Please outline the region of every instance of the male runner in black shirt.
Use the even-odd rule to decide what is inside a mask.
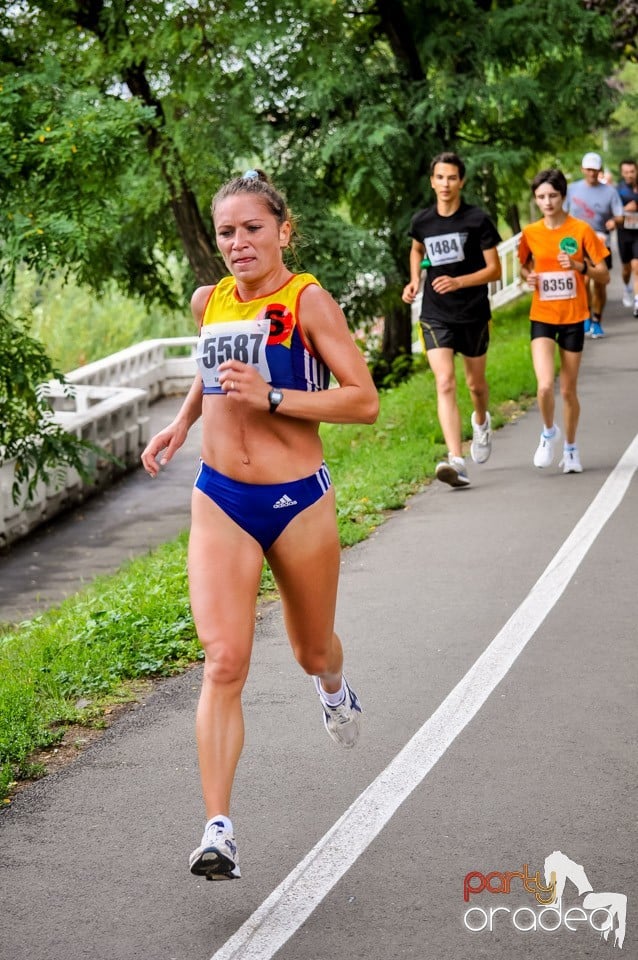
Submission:
[[[436,204],[415,214],[411,222],[410,281],[403,290],[404,302],[413,303],[419,290],[423,260],[427,266],[420,320],[429,363],[436,381],[438,417],[448,449],[448,457],[437,465],[436,477],[454,487],[466,486],[470,484],[461,450],[461,421],[457,401],[454,357],[457,352],[463,355],[466,380],[473,404],[471,456],[475,463],[484,463],[491,453],[491,423],[488,408],[489,391],[485,373],[491,313],[488,295],[488,282],[500,279],[501,269],[497,246],[501,239],[495,227],[485,212],[461,199],[465,173],[464,163],[456,154],[445,151],[431,161],[431,184],[436,196]]]

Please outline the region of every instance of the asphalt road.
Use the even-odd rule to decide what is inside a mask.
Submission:
[[[586,344],[581,386],[582,418],[579,439],[585,471],[581,476],[534,470],[531,461],[540,430],[536,410],[498,432],[489,463],[471,468],[472,488],[456,491],[434,483],[382,526],[367,542],[344,552],[337,623],[347,654],[347,672],[366,710],[364,734],[355,751],[341,751],[326,737],[311,682],[298,671],[286,643],[278,604],[268,607],[258,625],[253,664],[245,695],[247,739],[236,782],[233,811],[243,880],[211,885],[188,874],[186,857],[199,840],[203,823],[193,732],[200,667],[163,683],[69,766],[26,790],[0,815],[0,954],[8,960],[250,960],[331,960],[335,957],[428,960],[578,960],[608,956],[616,948],[597,931],[609,914],[592,912],[593,905],[628,902],[626,936],[619,956],[636,957],[637,669],[638,398],[638,322],[615,302],[608,312],[608,339]],[[567,880],[559,915],[541,915],[533,882],[505,873],[543,877],[544,859],[557,850],[578,886]]]

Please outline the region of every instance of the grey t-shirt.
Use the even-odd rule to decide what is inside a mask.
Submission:
[[[564,209],[573,216],[588,223],[596,232],[603,235],[607,240],[609,233],[604,223],[612,217],[622,217],[624,213],[623,203],[615,187],[601,183],[591,186],[583,179],[569,184]]]

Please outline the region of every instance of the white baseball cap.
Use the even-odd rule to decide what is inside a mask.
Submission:
[[[583,157],[581,165],[583,169],[588,169],[601,170],[603,166],[601,157],[598,153],[592,152],[588,152]]]

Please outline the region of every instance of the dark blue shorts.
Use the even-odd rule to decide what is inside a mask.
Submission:
[[[306,478],[275,484],[249,484],[226,477],[201,461],[194,485],[222,509],[229,517],[258,542],[266,553],[294,517],[321,498],[332,485],[329,471],[324,461],[316,473]]]

